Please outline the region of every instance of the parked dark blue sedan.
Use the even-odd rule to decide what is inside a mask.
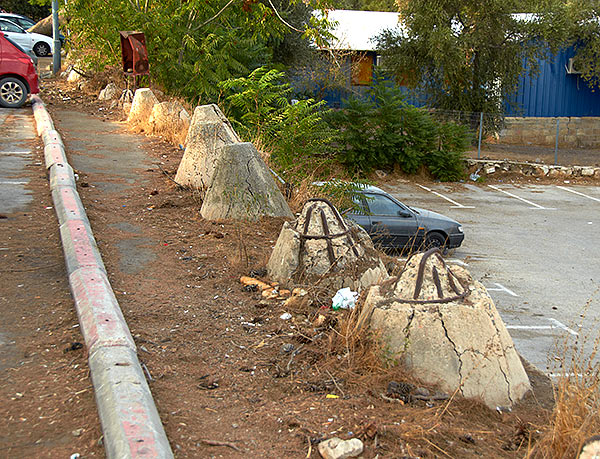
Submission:
[[[371,237],[376,246],[387,249],[410,249],[415,250],[435,247],[439,247],[444,250],[459,247],[464,239],[463,229],[460,223],[443,215],[430,211],[406,205],[384,191],[374,186],[360,187],[353,194],[353,200],[356,204],[355,208],[349,210],[343,215],[363,227]]]

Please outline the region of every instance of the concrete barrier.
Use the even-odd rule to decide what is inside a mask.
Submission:
[[[89,356],[89,364],[105,440],[106,455],[110,458],[123,458],[127,457],[144,458],[172,458],[173,456],[164,432],[148,386],[136,355],[131,349],[120,347],[101,347]]]
[[[68,162],[64,149],[64,147],[60,144],[52,143],[54,144],[49,144],[44,147],[44,152],[46,169],[50,169],[54,164],[67,164]]]
[[[32,100],[38,135],[42,136],[45,144],[45,162],[49,173],[50,187],[59,224],[69,281],[82,332],[89,356],[88,360],[98,411],[103,432],[107,458],[172,458],[173,455],[136,353],[136,347],[110,284],[86,214],[76,189],[73,170],[68,163],[61,138],[39,96],[33,96]]]
[[[74,189],[74,191],[76,187],[74,171],[68,163],[55,163],[55,167],[51,167],[49,171],[50,189],[53,190],[57,188],[64,187],[68,187]]]

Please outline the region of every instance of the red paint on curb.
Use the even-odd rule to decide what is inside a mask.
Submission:
[[[59,144],[49,144],[45,147],[44,152],[46,163],[47,168],[49,168],[55,164],[68,164],[68,163],[63,147]]]
[[[58,193],[60,197],[62,206],[66,215],[65,215],[68,220],[78,220],[83,221],[88,220],[77,192],[75,189],[69,186],[68,186],[58,188]],[[68,174],[64,174],[66,179],[69,179]],[[59,222],[63,225],[66,221]],[[60,177],[57,173],[55,177]],[[58,209],[58,203],[57,205],[57,211]]]
[[[85,266],[96,267],[98,266],[96,257],[94,252],[95,246],[93,239],[87,234],[85,221],[79,220],[71,220],[64,223],[70,236],[70,239],[74,248],[74,253],[77,264],[82,267]]]
[[[98,267],[80,268],[69,276],[71,289],[80,323],[81,330],[89,352],[93,352],[94,346],[125,346],[135,351],[136,347],[123,317],[117,301],[107,278],[103,271]]]

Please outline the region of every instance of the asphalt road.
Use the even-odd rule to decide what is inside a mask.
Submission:
[[[521,354],[540,369],[554,375],[561,373],[561,356],[577,341],[584,363],[593,348],[589,342],[598,336],[598,322],[600,315],[600,186],[577,186],[566,183],[559,185],[482,185],[466,184],[462,187],[439,185],[423,187],[417,183],[401,183],[383,188],[407,204],[439,212],[457,220],[463,224],[465,235],[463,246],[451,252],[447,258],[466,264],[473,276],[487,287]],[[585,340],[589,341],[584,347],[580,344]]]
[[[31,114],[31,109],[12,110],[0,108],[0,130],[2,137],[0,147],[0,214],[7,214],[23,209],[30,203],[31,197],[27,189],[28,180],[24,176],[27,166],[32,163],[32,154],[30,146],[27,142],[35,138],[35,131]]]

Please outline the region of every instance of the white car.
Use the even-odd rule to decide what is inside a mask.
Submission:
[[[6,36],[23,48],[27,52],[33,52],[36,56],[41,57],[50,56],[53,52],[53,41],[51,38],[41,34],[27,32],[27,31],[16,24],[5,19],[0,19],[0,31]]]

